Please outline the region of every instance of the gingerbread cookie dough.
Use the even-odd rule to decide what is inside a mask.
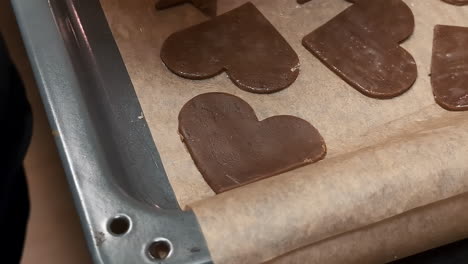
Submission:
[[[402,0],[355,0],[353,5],[322,26],[303,38],[303,45],[333,71],[353,87],[367,96],[383,99],[395,97],[407,91],[415,82],[417,75],[417,70],[415,60],[407,51],[400,47],[399,43],[408,38],[414,30],[414,17],[408,6]]]
[[[179,115],[179,132],[198,169],[212,189],[217,193],[222,192],[308,164],[318,161],[326,156],[326,147],[323,139],[319,132],[308,122],[297,117],[284,115],[271,117],[261,121],[258,120],[254,111],[248,103],[235,96],[223,93],[208,93],[197,96],[184,105]]]
[[[217,0],[159,0],[156,4],[156,8],[159,9],[163,9],[175,6],[180,4],[187,3],[191,3],[205,14],[208,16],[212,17],[216,16],[217,10]]]
[[[225,71],[232,81],[241,89],[255,93],[272,93],[286,88],[295,81],[299,73],[299,60],[297,54],[274,27],[260,12],[253,4],[249,2],[211,20],[172,34],[164,43],[161,52],[161,57],[166,66],[174,73],[185,78],[194,79],[204,79],[212,77]]]
[[[468,110],[468,28],[455,26],[437,25],[434,30],[433,54],[432,58],[431,75],[431,80],[434,97],[437,103],[446,109],[455,111],[458,110]]]

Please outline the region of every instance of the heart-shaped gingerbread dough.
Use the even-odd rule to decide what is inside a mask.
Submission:
[[[179,132],[197,167],[207,182],[216,193],[221,192],[284,172],[322,159],[326,154],[326,147],[323,139],[319,132],[310,124],[306,121],[297,117],[284,115],[271,117],[261,121],[258,120],[254,111],[248,103],[235,96],[223,93],[207,93],[195,97],[184,105],[179,115]]]
[[[211,20],[172,34],[164,43],[161,52],[161,57],[166,66],[177,75],[191,79],[204,79],[212,77],[225,71],[233,82],[243,90],[256,93],[270,93],[278,91],[287,87],[294,82],[299,73],[299,60],[297,55],[287,42],[274,27],[258,10],[252,3],[247,3]]]
[[[159,0],[156,4],[156,8],[159,9],[163,9],[175,6],[180,4],[187,3],[191,3],[205,14],[208,16],[212,17],[216,16],[217,8],[217,0]]]
[[[435,25],[434,32],[433,51],[431,67],[431,82],[433,89],[434,98],[439,105],[448,110],[455,111],[467,111],[468,109],[468,44],[468,27],[464,27],[443,25]]]
[[[303,40],[303,45],[333,71],[357,90],[368,96],[382,99],[394,97],[403,93],[409,89],[415,81],[417,76],[417,70],[414,58],[405,50],[399,46],[400,42],[408,38],[414,30],[414,17],[408,6],[402,0],[353,0],[354,4],[331,20],[308,35]]]

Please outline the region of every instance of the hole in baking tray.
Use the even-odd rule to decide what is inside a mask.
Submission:
[[[109,224],[108,225],[109,232],[115,235],[123,235],[127,233],[130,229],[131,225],[129,217],[123,215],[119,215],[110,220]]]
[[[154,241],[148,246],[147,251],[147,252],[149,256],[152,260],[164,260],[168,258],[169,258],[173,251],[171,242],[168,240],[163,238],[159,238]]]

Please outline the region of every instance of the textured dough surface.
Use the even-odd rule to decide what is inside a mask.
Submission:
[[[412,55],[399,46],[399,42],[406,40],[414,31],[414,17],[408,6],[401,0],[361,0],[303,38],[303,45],[334,72],[359,91],[368,96],[381,99],[392,98],[406,92],[413,84],[417,76],[417,67]]]
[[[446,109],[455,111],[460,110],[468,110],[468,27],[437,25],[434,30],[434,36],[432,60],[431,75],[431,81],[433,89],[434,97],[437,103]]]
[[[323,158],[326,153],[325,143],[319,132],[308,122],[297,117],[284,115],[271,117],[260,121],[249,104],[238,97],[223,93],[207,93],[195,97],[185,104],[179,115],[179,131],[198,168],[209,185],[217,193],[222,192],[315,162]]]
[[[247,3],[241,6],[208,21],[174,33],[164,43],[161,50],[161,57],[166,66],[177,75],[190,79],[206,79],[217,75],[222,72],[226,72],[235,85],[244,90],[255,93],[272,93],[287,88],[295,81],[299,73],[299,60],[296,53],[280,34],[252,3]]]

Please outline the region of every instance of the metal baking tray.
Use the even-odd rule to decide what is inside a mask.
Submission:
[[[193,211],[181,211],[166,175],[162,163],[146,122],[142,116],[142,110],[129,77],[98,0],[11,0],[39,89],[43,100],[79,215],[87,242],[95,263],[192,263],[197,264],[212,263],[205,241]],[[157,251],[150,255],[150,250]]]

